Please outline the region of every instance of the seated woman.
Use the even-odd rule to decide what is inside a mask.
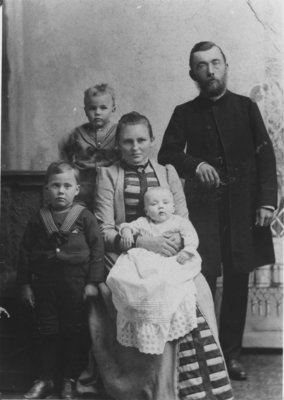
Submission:
[[[118,400],[180,400],[209,399],[224,400],[233,399],[231,387],[218,340],[213,301],[209,287],[200,272],[194,280],[197,292],[197,327],[181,338],[167,342],[162,354],[146,354],[133,347],[122,346],[116,339],[116,311],[112,305],[110,292],[105,284],[101,284],[101,299],[92,303],[90,315],[90,330],[93,344],[92,349],[105,390],[111,398]],[[98,176],[95,211],[103,233],[108,260],[129,249],[121,239],[117,227],[124,222],[131,222],[144,214],[143,197],[147,188],[158,186],[169,187],[173,195],[176,214],[187,217],[188,213],[181,183],[175,169],[170,165],[164,167],[149,159],[150,150],[154,139],[150,123],[147,118],[135,112],[122,116],[117,128],[117,140],[122,160],[109,167],[102,167]],[[160,254],[166,257],[174,255],[180,250],[182,244],[179,235],[169,233],[156,237],[138,236],[134,245]],[[85,382],[89,373],[84,373]]]

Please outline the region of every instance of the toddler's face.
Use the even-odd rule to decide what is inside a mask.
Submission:
[[[170,191],[166,189],[160,189],[156,190],[152,188],[145,196],[145,213],[152,221],[157,222],[162,222],[167,220],[174,212],[174,204],[173,197]]]
[[[73,202],[74,198],[79,192],[79,184],[78,186],[73,170],[61,173],[57,174],[51,176],[46,187],[49,203],[53,209],[60,211],[69,208]]]
[[[110,120],[111,116],[115,110],[113,103],[113,99],[109,93],[101,94],[89,98],[85,106],[85,112],[87,117],[89,121],[95,129],[103,128]]]

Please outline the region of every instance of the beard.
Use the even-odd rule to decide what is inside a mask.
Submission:
[[[203,94],[207,97],[211,98],[212,97],[217,97],[221,95],[226,90],[227,84],[227,74],[226,74],[220,79],[213,78],[209,78],[205,81],[196,81],[197,85],[201,92]]]

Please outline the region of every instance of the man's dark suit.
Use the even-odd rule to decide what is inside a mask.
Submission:
[[[215,278],[221,274],[221,262],[223,263],[224,287],[220,326],[220,339],[226,358],[236,358],[240,350],[246,314],[248,286],[248,275],[255,267],[275,262],[270,227],[255,227],[255,217],[257,208],[264,206],[277,206],[277,188],[275,159],[272,146],[257,105],[248,98],[228,91],[215,102],[200,96],[193,100],[176,107],[166,130],[158,158],[161,164],[170,163],[174,165],[181,177],[185,178],[185,190],[190,218],[198,233],[200,242],[199,251],[203,260],[202,269],[214,293]],[[215,168],[219,174],[222,182],[219,188],[208,188],[197,179],[196,168],[202,162],[207,162]]]

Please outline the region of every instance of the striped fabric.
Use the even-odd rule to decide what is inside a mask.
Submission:
[[[142,213],[143,207],[143,193],[147,188],[159,186],[159,182],[151,165],[149,161],[144,168],[142,167],[135,168],[135,167],[126,165],[124,162],[123,166],[125,171],[124,186],[125,210],[126,222],[130,222],[136,219],[142,215],[145,215]],[[146,184],[146,188],[142,188],[142,193],[141,190],[141,177],[138,176],[144,174],[143,181],[145,178]]]
[[[228,377],[222,356],[219,349],[206,321],[197,307],[198,327],[181,339],[179,341],[178,362],[179,380],[178,384],[179,396],[181,400],[198,400],[202,399],[209,400],[233,400],[232,389]]]
[[[206,321],[197,307],[197,319],[198,327],[182,338],[178,340],[178,392],[180,400],[233,400],[232,388],[228,377],[223,358]],[[114,264],[118,256],[114,253],[106,253],[106,268],[110,270]]]
[[[82,211],[85,207],[79,204],[73,204],[66,217],[60,229],[60,231],[65,232],[69,232],[71,228],[75,222]],[[40,210],[40,214],[45,227],[47,231],[48,235],[50,235],[55,232],[59,232],[59,230],[55,223],[50,210],[50,209],[46,207],[41,209]]]

